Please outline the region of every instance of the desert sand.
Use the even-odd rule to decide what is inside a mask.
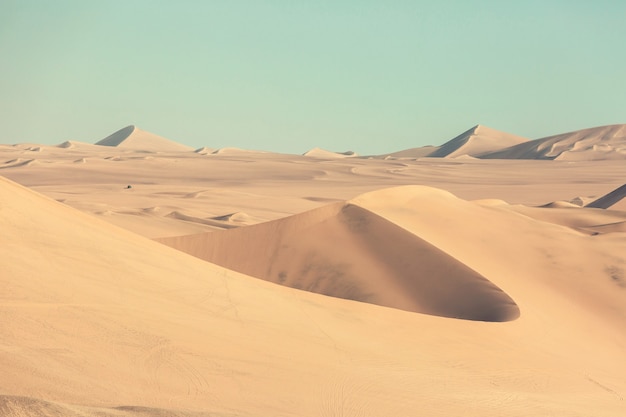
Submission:
[[[613,125],[531,140],[478,125],[441,145],[371,155],[315,148],[301,155],[210,146],[195,149],[132,126],[90,143],[68,140],[56,146],[23,143],[0,145],[0,226],[4,235],[0,251],[0,416],[528,416],[626,416],[626,149],[623,125]]]

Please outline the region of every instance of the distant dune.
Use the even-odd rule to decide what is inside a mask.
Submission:
[[[528,139],[492,129],[483,125],[478,125],[451,140],[447,142],[429,155],[429,157],[457,157],[465,155],[475,157],[480,157],[480,155],[500,149],[527,142]]]
[[[516,145],[509,148],[485,154],[480,157],[491,159],[539,159],[562,160],[593,160],[626,159],[626,125],[620,124],[585,129],[551,136]]]
[[[338,158],[353,157],[358,156],[354,152],[350,151],[342,152],[334,152],[326,150],[319,148],[314,148],[302,154],[305,156],[324,159],[327,158]]]
[[[440,146],[427,146],[403,150],[377,156],[389,158],[448,158],[471,157],[483,159],[524,159],[577,161],[600,160],[621,160],[626,159],[626,125],[619,124],[580,130],[533,140],[498,131],[481,125],[476,126]]]
[[[564,160],[568,161],[601,160],[619,160],[626,159],[626,125],[610,125],[576,131],[533,140],[500,131],[481,125],[477,125],[441,145],[418,147],[375,156],[377,158],[450,158],[513,159]],[[149,152],[163,152],[194,151],[193,148],[142,130],[132,125],[123,128],[95,144]],[[319,148],[314,148],[302,154],[308,157],[328,159],[351,157],[360,157],[354,151],[334,152]],[[266,153],[229,147],[218,149],[202,148],[195,149],[196,154],[221,154]],[[77,143],[68,141],[58,146],[73,148]]]
[[[195,153],[202,155],[206,155],[211,154],[214,150],[214,149],[206,147],[202,147],[194,150]]]
[[[193,148],[142,130],[132,125],[130,125],[116,132],[97,142],[96,145],[118,147],[124,149],[140,150],[144,151],[159,152],[193,151]]]
[[[432,157],[451,158],[465,156],[478,157],[483,154],[499,150],[528,141],[528,139],[503,132],[481,125],[477,125],[442,145],[440,146],[431,146],[409,149],[389,154],[385,156],[404,158]]]

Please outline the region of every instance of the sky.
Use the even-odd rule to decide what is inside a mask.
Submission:
[[[430,144],[439,145],[477,124],[533,139],[595,126],[626,123],[626,2],[614,0],[491,0],[388,1],[352,0],[316,1],[242,0],[122,0],[93,1],[75,0],[0,0],[0,143],[58,144],[68,139],[93,143],[130,124],[192,147],[232,147],[300,154],[315,147],[366,154],[381,154]]]

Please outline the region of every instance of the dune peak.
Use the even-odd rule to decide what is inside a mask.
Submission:
[[[467,157],[479,158],[484,154],[507,148],[517,144],[527,142],[527,138],[500,131],[480,124],[477,124],[459,135],[439,146],[427,146],[409,149],[389,154],[388,156],[405,158],[410,157],[448,158]]]
[[[119,130],[97,142],[96,145],[105,146],[117,147],[125,149],[153,152],[166,152],[189,151],[193,150],[193,148],[140,129],[133,125],[129,125]]]

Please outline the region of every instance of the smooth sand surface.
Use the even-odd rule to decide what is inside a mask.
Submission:
[[[127,139],[104,146],[71,141],[55,146],[32,144],[0,145],[0,289],[0,415],[13,416],[505,416],[626,416],[626,209],[622,195],[626,164],[617,160],[485,160],[466,157],[442,158],[352,157],[319,150],[308,156],[230,149],[173,150],[171,141],[144,132],[137,148],[122,146]]]

